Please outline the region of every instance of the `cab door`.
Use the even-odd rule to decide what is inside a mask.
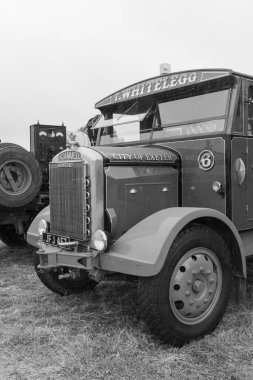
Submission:
[[[244,103],[244,98],[246,98],[246,83],[242,78],[238,84],[238,89],[236,99],[231,101],[231,110],[232,114],[229,118],[233,119],[231,135],[231,176],[228,182],[228,187],[227,189],[228,195],[231,191],[231,206],[227,208],[227,214],[230,218],[230,209],[231,211],[231,219],[239,231],[247,228],[247,201],[247,174],[246,176],[247,156],[247,134],[245,131],[245,115],[246,113]],[[227,148],[227,167],[229,167],[230,155],[230,150]]]
[[[247,132],[247,166],[246,170],[247,184],[247,227],[253,227],[253,81],[247,80],[246,85],[245,109],[245,128]]]

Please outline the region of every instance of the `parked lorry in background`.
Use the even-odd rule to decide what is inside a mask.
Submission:
[[[102,114],[93,127],[97,134],[96,146],[86,148],[74,143],[67,149],[57,154],[50,164],[50,206],[41,211],[30,226],[27,237],[30,244],[38,247],[35,266],[40,280],[51,290],[62,295],[74,293],[92,288],[102,280],[139,280],[138,293],[140,304],[140,314],[152,332],[166,342],[179,345],[202,336],[214,330],[224,314],[232,288],[244,300],[246,290],[247,264],[250,269],[253,250],[253,77],[224,69],[205,69],[171,73],[146,80],[124,88],[95,104]]]
[[[48,164],[55,155],[66,148],[66,126],[42,125],[38,123],[30,127],[30,152],[16,144],[10,143],[0,143],[0,239],[6,244],[10,246],[25,246],[27,243],[25,238],[28,227],[38,212],[46,206],[49,202],[49,175]]]

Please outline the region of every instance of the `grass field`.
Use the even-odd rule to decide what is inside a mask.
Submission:
[[[201,340],[193,342],[179,349],[162,344],[155,338],[150,335],[145,326],[136,316],[136,286],[120,283],[103,283],[91,292],[76,296],[64,297],[57,296],[42,285],[34,272],[31,255],[23,250],[11,250],[0,242],[0,362],[0,380],[13,379],[17,380],[36,379],[85,379],[89,380],[96,379],[160,379],[195,380],[202,379],[253,380],[253,288],[248,288],[248,300],[245,306],[230,305],[221,324],[215,332]]]

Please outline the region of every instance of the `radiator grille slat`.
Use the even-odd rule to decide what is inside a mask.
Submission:
[[[85,174],[85,164],[82,160],[77,162],[65,163],[64,164],[52,163],[50,165],[50,207],[51,229],[52,233],[59,235],[67,236],[74,239],[84,240],[86,235],[86,223]]]

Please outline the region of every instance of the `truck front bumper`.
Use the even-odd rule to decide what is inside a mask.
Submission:
[[[63,266],[72,268],[90,270],[95,267],[99,266],[99,252],[89,247],[81,247],[82,249],[80,251],[80,247],[76,246],[72,248],[66,248],[55,246],[51,246],[44,243],[39,243],[40,247],[36,253],[38,254],[39,258],[39,265],[38,267],[45,270]]]

